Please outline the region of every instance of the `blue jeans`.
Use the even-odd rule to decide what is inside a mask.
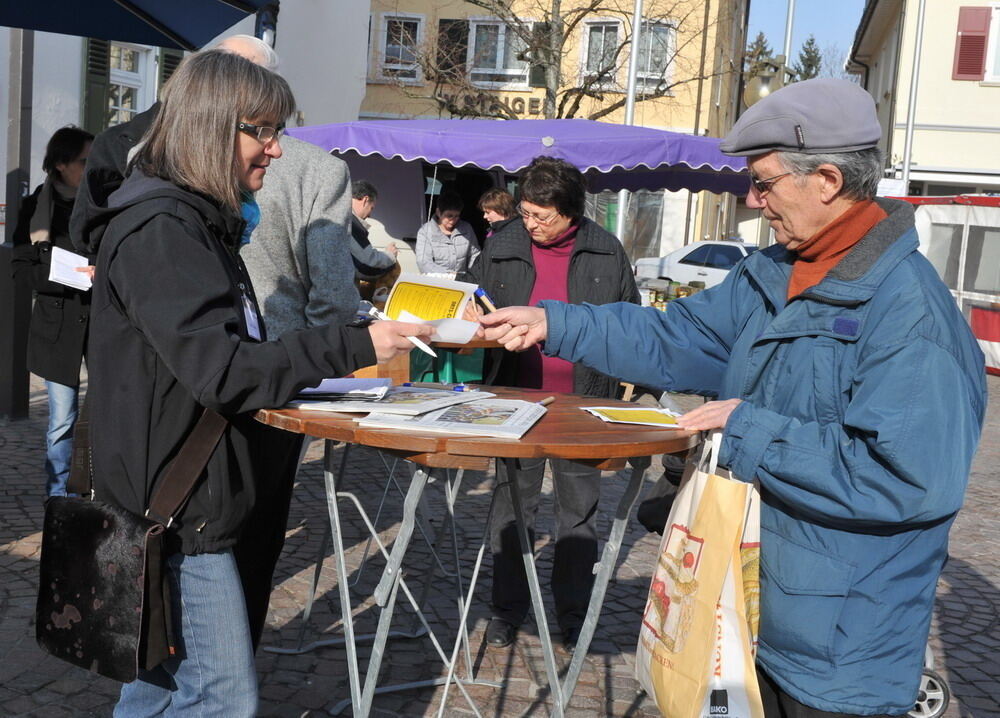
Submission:
[[[73,433],[78,411],[78,389],[50,381],[45,381],[48,397],[49,415],[46,439],[46,450],[47,496],[65,496],[72,458]]]
[[[141,671],[136,681],[123,685],[114,713],[115,718],[143,718],[154,716],[252,718],[256,713],[258,698],[254,660],[246,611],[240,580],[231,549],[223,552],[194,555],[173,554],[167,561],[168,575],[171,581],[173,618],[179,653],[151,671]]]

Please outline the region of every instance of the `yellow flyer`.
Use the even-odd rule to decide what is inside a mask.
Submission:
[[[586,411],[609,423],[623,423],[682,429],[677,424],[678,414],[669,410],[643,407],[631,408],[605,407],[583,407]]]
[[[402,274],[396,282],[385,305],[385,313],[392,319],[398,319],[401,313],[405,311],[426,321],[461,318],[467,304],[474,299],[475,284],[415,274]]]

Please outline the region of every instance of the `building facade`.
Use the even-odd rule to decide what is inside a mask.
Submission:
[[[582,118],[623,123],[633,20],[632,2],[595,3],[584,0],[473,0],[372,0],[368,38],[366,89],[360,119],[493,117],[505,119]],[[644,6],[637,53],[635,124],[679,132],[723,136],[735,120],[748,5],[746,0],[713,3],[709,0],[647,0]],[[643,238],[626,236],[625,246],[635,256],[655,256],[697,239],[725,235],[732,211],[731,199],[704,193],[699,199],[684,191],[637,197],[630,205],[629,227],[652,227]],[[617,207],[616,198],[598,197],[594,215],[611,229]]]
[[[1000,3],[996,0],[936,0],[925,3],[924,32],[919,51],[918,85],[913,117],[913,133],[908,195],[944,195],[1000,192]],[[850,69],[860,75],[862,84],[874,96],[883,130],[881,146],[886,156],[888,178],[901,178],[904,159],[905,137],[916,46],[919,0],[868,0],[850,54]]]

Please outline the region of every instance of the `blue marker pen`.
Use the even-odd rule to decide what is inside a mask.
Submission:
[[[488,311],[493,312],[498,311],[492,299],[486,291],[486,290],[480,287],[474,291],[475,296],[481,301]]]

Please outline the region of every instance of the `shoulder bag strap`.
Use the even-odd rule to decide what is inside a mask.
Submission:
[[[155,491],[146,513],[147,517],[169,526],[173,517],[188,499],[228,423],[222,415],[206,408]],[[66,491],[82,496],[92,495],[93,483],[89,425],[89,402],[85,399],[80,410],[74,430],[74,440],[70,473]]]
[[[146,516],[167,526],[171,524],[174,516],[189,498],[201,474],[228,424],[228,420],[216,412],[206,408],[192,432],[182,446],[178,454],[172,462],[164,477],[160,480],[147,509]]]
[[[67,493],[83,496],[89,496],[92,492],[92,482],[91,459],[89,431],[89,402],[84,399],[74,426],[72,456],[69,476],[67,482]]]

